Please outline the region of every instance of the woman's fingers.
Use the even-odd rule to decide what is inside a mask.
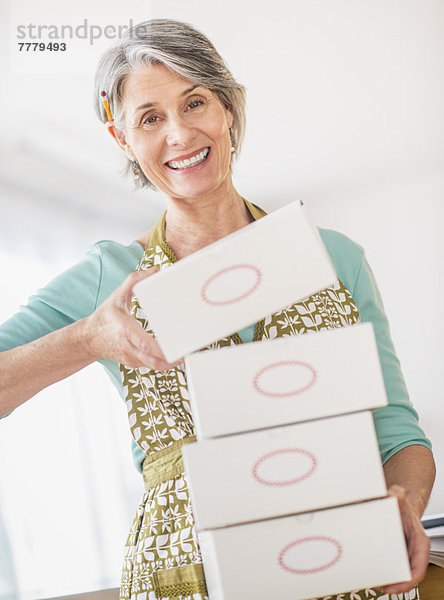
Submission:
[[[158,267],[152,267],[145,270],[132,272],[124,281],[121,285],[116,291],[120,293],[123,300],[128,311],[130,308],[132,296],[134,295],[133,287],[139,282],[146,278],[155,274],[158,272]]]
[[[180,364],[180,360],[170,364],[166,359],[157,340],[152,335],[145,331],[137,321],[133,317],[129,316],[128,321],[125,322],[125,329],[127,339],[134,349],[134,356],[140,363],[136,366],[143,366],[163,370],[170,369]],[[128,364],[127,366],[132,366]]]
[[[126,317],[122,323],[124,328],[125,336],[129,342],[141,352],[166,360],[158,343],[152,335],[145,331],[139,322],[131,316],[129,314],[127,319]]]
[[[148,368],[159,370],[168,370],[179,365],[182,361],[168,363],[157,341],[151,334],[144,330],[141,324],[130,314],[131,302],[133,295],[133,287],[140,281],[158,272],[157,266],[146,270],[132,272],[116,290],[87,318],[88,324],[87,328],[88,332],[86,346],[88,353],[96,359],[101,358],[106,358],[133,368],[144,366]]]
[[[125,365],[132,368],[141,367],[145,367],[150,369],[166,371],[172,369],[177,364],[170,364],[165,360],[157,356],[151,355],[147,353],[142,351],[134,345],[132,348],[131,354],[129,357],[129,362],[126,362]]]

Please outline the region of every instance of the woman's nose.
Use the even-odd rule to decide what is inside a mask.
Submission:
[[[190,127],[180,116],[178,116],[169,119],[167,130],[166,140],[168,145],[175,146],[182,146],[186,147],[192,141],[195,136],[194,128]]]

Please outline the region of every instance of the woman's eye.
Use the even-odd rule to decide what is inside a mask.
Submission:
[[[144,117],[142,121],[142,125],[152,125],[157,123],[160,119],[158,115],[154,115],[152,114],[145,117]],[[201,99],[197,98],[197,99],[192,100],[187,104],[187,108],[193,110],[199,108],[204,105],[205,105],[205,101]]]
[[[199,99],[195,99],[197,100],[192,100],[188,105],[189,108],[196,108],[204,104],[203,100]]]
[[[143,124],[153,124],[157,121],[158,117],[154,115],[150,115],[143,119]]]

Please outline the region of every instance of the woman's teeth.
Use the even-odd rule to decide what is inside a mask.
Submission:
[[[189,159],[186,159],[182,161],[174,161],[165,163],[170,167],[174,169],[185,169],[189,167],[194,166],[204,161],[208,155],[210,149],[207,147],[202,151],[198,154],[194,156]]]

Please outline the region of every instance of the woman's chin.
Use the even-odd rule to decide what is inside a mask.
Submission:
[[[205,178],[194,178],[187,181],[180,181],[170,182],[168,190],[164,190],[167,195],[172,197],[195,198],[208,195],[217,191],[221,185],[220,181],[216,182],[212,177],[211,179]]]

